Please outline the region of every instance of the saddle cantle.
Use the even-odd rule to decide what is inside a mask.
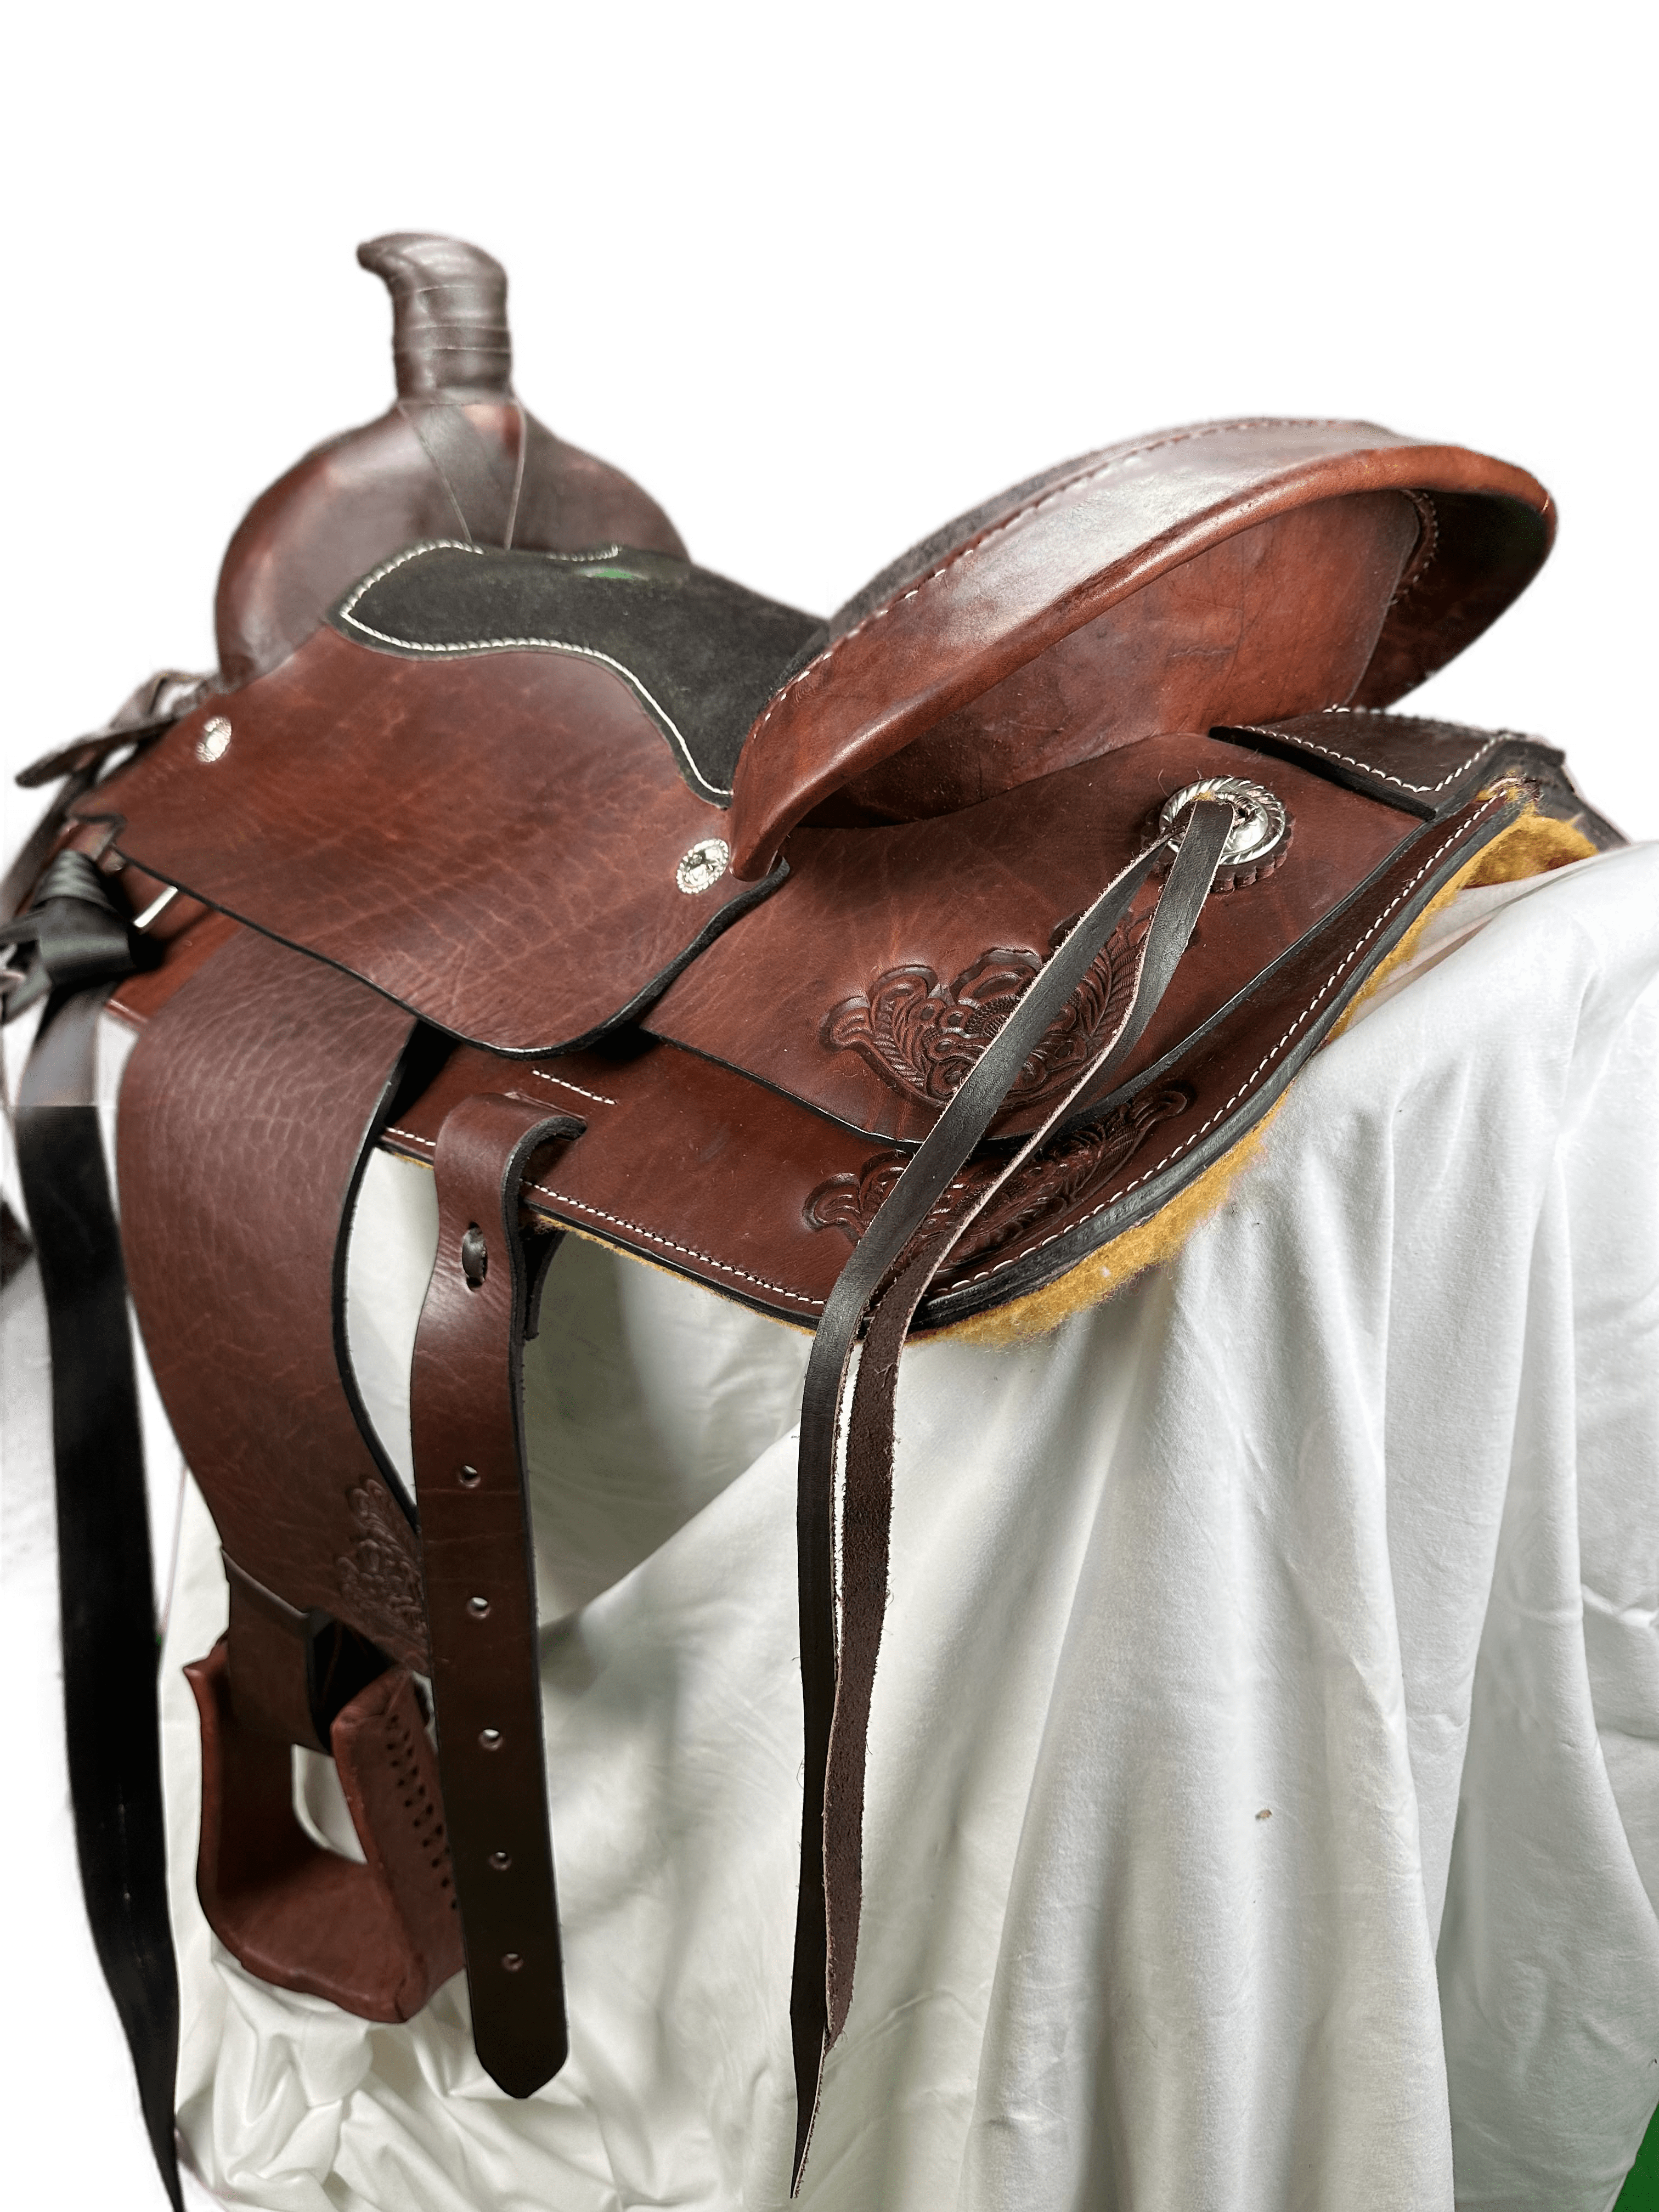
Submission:
[[[1040,1328],[1130,1277],[1215,1201],[1249,1135],[1434,901],[1471,881],[1534,872],[1620,842],[1540,742],[1388,711],[1488,626],[1537,572],[1554,528],[1548,495],[1517,467],[1343,421],[1223,421],[1109,447],[1013,488],[915,546],[826,623],[696,567],[662,512],[623,476],[556,441],[513,398],[502,272],[472,247],[407,235],[361,250],[393,291],[399,400],[379,423],[317,450],[258,501],[233,540],[218,589],[218,678],[157,679],[110,727],[40,764],[66,781],[18,877],[9,939],[33,951],[12,1005],[51,992],[25,1137],[88,989],[141,1031],[123,1089],[118,1162],[125,1270],[159,1388],[225,1545],[229,1631],[191,1674],[204,1722],[201,1901],[218,1936],[252,1972],[378,2020],[405,2019],[465,1963],[480,2060],[510,2094],[533,2093],[567,2051],[537,1668],[519,1360],[560,1235],[573,1228],[815,1333],[801,1418],[799,1548],[806,1782],[793,1999],[799,2183],[825,2052],[847,2020],[858,1942],[865,1739],[885,1600],[896,1369],[912,1329]],[[358,1183],[374,1146],[431,1168],[441,1228],[412,1370],[413,1492],[367,1419],[344,1340],[344,1251]],[[294,1744],[333,1755],[364,1852],[359,1866],[319,1848],[295,1823],[289,1777]],[[27,1139],[32,1210],[46,1221],[51,1149]]]

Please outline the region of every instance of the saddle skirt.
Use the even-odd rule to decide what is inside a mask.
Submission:
[[[228,1637],[191,1671],[204,1727],[201,1900],[218,1936],[252,1972],[378,2020],[405,2019],[465,1965],[480,2060],[509,2094],[529,2095],[562,2063],[567,2039],[538,1695],[519,1360],[559,1237],[574,1230],[814,1333],[802,1414],[799,1536],[805,1784],[793,1996],[799,2184],[825,2052],[847,2018],[859,1938],[864,1747],[884,1606],[898,1356],[912,1330],[1028,1331],[1107,1292],[1168,1249],[1218,1194],[1272,1105],[1437,902],[1467,883],[1534,872],[1620,842],[1541,742],[1389,711],[1490,624],[1537,573],[1554,529],[1548,495],[1518,467],[1350,422],[1223,421],[1107,447],[1009,489],[911,550],[826,623],[701,568],[638,487],[546,432],[512,397],[502,272],[473,247],[407,234],[361,250],[392,287],[399,401],[380,422],[318,450],[260,499],[233,540],[218,589],[218,677],[155,681],[109,726],[30,772],[65,781],[17,884],[12,939],[34,950],[12,1006],[50,992],[45,1041],[88,991],[140,1031],[122,1094],[118,1164],[125,1275],[167,1409],[221,1532],[232,1601]],[[376,1146],[433,1170],[441,1231],[411,1371],[412,1491],[366,1416],[344,1338],[344,1253],[356,1191]],[[365,1855],[361,1866],[319,1849],[294,1818],[292,1746],[332,1754]]]

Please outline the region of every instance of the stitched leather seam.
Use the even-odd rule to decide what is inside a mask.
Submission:
[[[721,1272],[805,1306],[821,1310],[825,1303],[726,1262],[695,1247],[684,1244],[628,1219],[536,1182],[526,1182],[523,1188],[645,1238],[664,1249],[690,1257]],[[393,1126],[385,1133],[435,1153],[435,1141]]]
[[[1073,1233],[1174,1163],[1226,1117],[1282,1053],[1368,943],[1446,852],[1504,799],[1495,796],[1437,847],[1334,968],[1274,1045],[1219,1109],[1154,1165],[1116,1189],[1075,1222],[988,1268],[963,1279],[958,1288],[985,1281],[1009,1267],[1024,1262],[1050,1243]],[[713,1255],[538,1182],[525,1186],[558,1204],[566,1205],[738,1279],[820,1311],[826,1303],[719,1260]],[[394,1127],[386,1133],[435,1153],[435,1141]]]
[[[694,1258],[726,1273],[805,1305],[821,1310],[826,1302],[803,1294],[723,1261],[696,1248],[683,1244],[629,1220],[538,1183],[525,1186],[560,1204],[570,1206],[647,1239],[664,1249]]]
[[[833,641],[774,696],[750,734],[758,733],[788,694],[826,665],[836,651],[943,577],[957,564],[1024,519],[1093,481],[1151,453],[1201,438],[1258,428],[1338,427],[1341,418],[1243,418],[1176,433],[1137,446],[1057,484],[953,550],[939,567],[860,621],[854,628]]]
[[[1496,796],[1438,845],[1335,967],[1275,1044],[1220,1109],[1155,1164],[1109,1194],[1085,1215],[1030,1247],[965,1279],[957,1288],[985,1280],[1010,1267],[1024,1262],[1051,1243],[1073,1233],[1168,1167],[1198,1142],[1228,1115],[1279,1056],[1365,945],[1440,859],[1486,814],[1505,801]]]
[[[357,604],[377,583],[407,562],[438,550],[450,550],[476,555],[479,555],[479,549],[474,544],[460,541],[440,539],[422,542],[388,559],[362,578],[340,608],[340,619],[349,619]]]
[[[1541,730],[1516,730],[1511,723],[1507,723],[1497,731],[1483,721],[1464,721],[1456,714],[1425,714],[1425,721],[1443,721],[1449,730],[1479,730],[1482,737],[1541,737]],[[1371,706],[1322,706],[1320,714],[1376,714],[1379,708]],[[1402,712],[1414,712],[1409,708],[1402,708]],[[1270,728],[1267,722],[1262,728]]]
[[[438,550],[450,550],[482,556],[487,551],[508,549],[482,548],[462,541],[441,539],[422,541],[387,559],[362,579],[339,609],[341,619],[348,617],[362,599],[373,586],[405,563]],[[550,562],[579,564],[615,557],[622,550],[619,544],[612,543],[577,554],[541,553],[537,557]]]
[[[379,580],[407,561],[444,549],[483,556],[481,549],[455,541],[434,541],[405,551],[366,577],[340,609],[338,617],[367,637],[407,652],[434,656],[457,655],[491,650],[532,649],[558,652],[605,665],[621,676],[662,725],[701,791],[716,799],[730,799],[731,787],[716,784],[703,775],[674,720],[648,690],[635,672],[607,653],[568,641],[540,636],[503,636],[439,644],[413,640],[377,629],[357,617],[353,611],[364,594]],[[597,554],[587,554],[584,561],[604,557]]]
[[[568,1081],[533,1068],[528,1071],[537,1079],[561,1087],[592,1102],[613,1107],[619,1103],[614,1099],[586,1090]]]
[[[1268,726],[1239,725],[1240,728],[1327,757],[1404,790],[1427,796],[1439,792],[1457,781],[1486,754],[1511,733],[1505,732],[1487,733],[1474,751],[1457,767],[1434,784],[1414,783],[1382,770],[1374,764]],[[1421,726],[1422,718],[1398,718],[1411,720]],[[1351,710],[1338,708],[1328,712],[1346,712]]]

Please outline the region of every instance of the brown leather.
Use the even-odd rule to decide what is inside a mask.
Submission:
[[[393,304],[393,359],[399,399],[511,395],[512,346],[507,313],[507,277],[502,264],[475,246],[441,235],[409,232],[387,234],[358,246],[357,261],[386,282]]]
[[[21,787],[31,788],[100,766],[113,754],[163,732],[213,688],[211,678],[163,669],[139,685],[101,729],[56,747],[31,763],[15,779]]]
[[[872,769],[852,777],[816,817],[902,820],[952,811],[1164,730],[1207,730],[1218,722],[1285,714],[1349,698],[1364,676],[1403,575],[1417,558],[1423,526],[1418,503],[1401,492],[1379,492],[1316,501],[1221,539],[1076,628]]]
[[[933,1040],[912,1034],[908,1055],[882,1032],[916,988],[961,1004],[974,994],[973,972],[995,952],[1023,951],[1030,963],[1019,982],[1048,955],[1055,935],[1149,840],[1164,799],[1206,775],[1242,775],[1273,787],[1291,813],[1293,834],[1279,864],[1248,890],[1214,902],[1189,964],[1147,1035],[1139,1064],[1148,1065],[1213,1006],[1250,982],[1285,945],[1319,922],[1414,829],[1416,820],[1381,799],[1354,797],[1308,767],[1271,762],[1194,732],[1152,737],[950,814],[878,829],[798,830],[790,842],[791,878],[725,939],[710,946],[643,1018],[650,1031],[725,1061],[871,1135],[916,1142],[935,1121],[951,1074],[947,1062],[930,1093],[922,1053]],[[1005,1134],[1030,1127],[1044,1092],[1018,1090],[998,1127]]]
[[[125,1071],[118,1141],[123,1239],[131,1286],[153,1370],[177,1435],[232,1558],[289,1605],[337,1618],[402,1664],[424,1672],[428,1658],[416,1541],[410,1518],[360,1428],[343,1368],[343,1242],[362,1162],[410,1034],[410,1018],[354,981],[246,932],[233,939],[148,1024]]]
[[[410,2018],[461,1966],[460,1944],[434,1762],[410,1674],[390,1669],[361,1692],[334,1721],[331,1749],[366,1862],[361,1865],[313,1844],[294,1816],[292,1758],[288,1742],[246,1727],[233,1703],[226,1639],[210,1655],[185,1668],[197,1701],[203,1734],[203,1807],[197,1889],[210,1926],[241,1963],[264,1981],[322,1996],[364,2018],[390,2022]]]
[[[282,1743],[326,1751],[329,1745],[313,1712],[308,1666],[310,1613],[287,1603],[225,1553],[222,1555],[227,1578],[229,1613],[225,1640],[232,1705],[240,1726],[248,1733],[270,1736]]]
[[[568,2050],[559,1931],[548,1817],[530,1522],[524,1459],[521,1358],[535,1280],[548,1253],[526,1254],[520,1192],[532,1153],[582,1132],[580,1119],[485,1092],[467,1097],[446,1116],[436,1144],[439,1245],[413,1352],[411,1413],[439,1758],[464,1934],[475,2043],[483,2065],[510,2095],[529,2096],[560,2068]]]
[[[1465,725],[1352,708],[1212,732],[1217,738],[1295,761],[1318,763],[1320,774],[1350,789],[1432,820],[1453,811],[1473,788],[1517,777],[1526,782],[1537,812],[1574,828],[1596,851],[1612,850],[1625,842],[1622,833],[1577,790],[1559,749],[1512,730],[1480,731]]]
[[[511,398],[501,272],[476,250],[406,234],[365,250],[394,284],[400,400],[385,421],[311,457],[255,507],[228,556],[219,610],[228,686],[79,798],[71,830],[148,904],[163,884],[185,893],[149,928],[160,960],[111,1001],[144,1026],[122,1101],[121,1182],[133,1289],[164,1398],[224,1535],[234,1594],[228,1644],[197,1672],[212,1772],[202,1865],[216,1923],[254,1970],[364,2006],[416,2001],[440,1964],[431,1822],[411,1845],[375,1780],[425,1746],[406,1670],[429,1668],[480,2057],[514,2094],[532,2091],[563,2057],[566,2034],[539,1707],[518,1361],[550,1232],[570,1225],[817,1331],[803,1409],[799,1527],[806,1781],[793,2024],[804,2154],[823,2051],[848,2005],[860,1908],[864,1744],[884,1601],[894,1389],[902,1342],[1044,1287],[1180,1194],[1256,1125],[1437,890],[1528,804],[1614,842],[1545,745],[1379,711],[1494,619],[1548,550],[1553,514],[1540,486],[1504,463],[1345,422],[1218,422],[1105,450],[1004,495],[904,556],[762,685],[775,686],[744,742],[728,811],[690,790],[621,664],[477,629],[354,638],[317,623],[349,584],[426,536],[578,550],[611,538],[675,553],[678,538],[635,487],[553,442]],[[343,1234],[366,1147],[374,1142],[436,1169],[441,1243],[416,1345],[411,1402],[422,1534],[361,1417],[343,1345]],[[293,1838],[289,1744],[331,1741],[379,1881],[376,1934],[347,1911],[350,1870]],[[1269,851],[1217,860],[1233,801],[1198,803],[1178,859],[1162,811],[1177,790],[1218,776],[1242,779],[1288,826]],[[837,1579],[830,1508],[844,1381],[860,1329]],[[510,551],[482,563],[431,555],[508,592],[527,570]],[[733,866],[710,883],[680,864],[719,838]]]
[[[502,1052],[535,1052],[574,1042],[615,1019],[756,899],[756,890],[727,874],[701,892],[683,891],[676,873],[687,850],[724,828],[724,815],[689,790],[659,729],[621,678],[592,661],[555,652],[497,652],[476,659],[425,661],[369,651],[325,628],[271,676],[180,722],[139,766],[88,795],[83,809],[117,819],[123,858],[270,934],[347,969],[440,1027]],[[231,726],[223,753],[204,759],[200,747],[210,720]]]
[[[222,682],[234,690],[281,663],[314,631],[326,610],[359,576],[411,544],[467,532],[467,520],[419,432],[424,408],[452,404],[515,483],[509,542],[523,547],[569,552],[616,543],[681,555],[684,546],[663,511],[622,472],[560,441],[512,398],[504,317],[505,278],[490,257],[454,240],[400,233],[365,245],[359,257],[392,285],[398,322],[400,402],[377,421],[321,444],[259,496],[233,536],[219,578],[215,616]],[[501,335],[495,337],[489,270],[500,278]],[[460,348],[442,341],[446,324],[465,337]],[[427,313],[411,313],[422,295]]]
[[[386,1149],[429,1164],[445,1114],[473,1090],[495,1089],[580,1114],[588,1133],[526,1184],[526,1200],[550,1221],[576,1228],[784,1318],[811,1326],[908,1152],[887,1139],[871,1138],[716,1062],[659,1042],[633,1038],[625,1044],[505,1067],[485,1053],[458,1049],[420,1098],[405,1103],[381,1139]],[[1145,1217],[1146,1170],[1171,1152],[1178,1162],[1207,1151],[1229,1126],[1230,1064],[1211,1057],[1218,1029],[1183,969],[1165,998],[1187,1016],[1159,1011],[1121,1081],[1122,1096],[1097,1127],[1064,1139],[983,1214],[953,1254],[924,1310],[923,1326],[938,1327],[1038,1286],[1097,1242]],[[1285,952],[1231,1000],[1227,1032],[1262,1040],[1246,1075],[1295,1022],[1285,1054],[1267,1057],[1259,1083],[1275,1097],[1286,1058],[1370,973],[1443,875],[1469,854],[1460,810],[1433,829],[1396,815],[1402,835],[1377,872],[1299,938],[1307,960],[1324,963],[1305,1003],[1286,1006],[1279,989]],[[1193,957],[1211,957],[1214,930],[1246,914],[1251,892],[1213,899],[1198,927]],[[1230,753],[1229,764],[1247,774],[1261,762]],[[1334,969],[1333,990],[1316,991]]]
[[[1554,522],[1547,494],[1523,471],[1455,448],[1424,445],[1366,424],[1255,421],[1203,425],[1090,455],[1024,504],[981,518],[975,532],[896,588],[782,685],[749,733],[733,788],[730,837],[735,873],[763,875],[793,826],[845,785],[863,777],[952,714],[1155,580],[1240,532],[1320,502],[1395,489],[1428,501],[1437,517],[1443,494],[1456,495],[1458,517],[1493,519],[1450,531],[1437,524],[1433,562],[1443,582],[1430,594],[1426,578],[1389,605],[1370,670],[1350,678],[1367,704],[1382,705],[1452,657],[1527,584],[1548,550]],[[1326,608],[1316,568],[1300,579],[1313,606]],[[1316,702],[1304,699],[1270,711],[1293,712]]]

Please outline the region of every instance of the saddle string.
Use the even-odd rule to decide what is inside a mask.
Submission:
[[[1152,844],[1104,889],[1026,991],[904,1170],[838,1279],[815,1337],[803,1398],[797,1521],[805,1762],[800,1871],[791,2014],[798,2104],[792,2195],[798,2193],[816,2114],[825,2057],[844,2025],[850,2002],[861,1902],[861,1844],[868,1719],[887,1591],[896,1382],[902,1344],[927,1290],[968,1228],[1089,1090],[1122,1063],[1146,1029],[1173,976],[1213,884],[1236,816],[1230,802],[1205,799],[1192,805],[1182,830]],[[1139,953],[1133,990],[1120,1021],[1039,1125],[939,1228],[934,1210],[981,1140],[1036,1043],[1074,995],[1100,951],[1171,848],[1176,855]],[[860,1329],[866,1329],[848,1437],[839,1545],[841,1637],[836,1650],[835,1471],[848,1370]]]

